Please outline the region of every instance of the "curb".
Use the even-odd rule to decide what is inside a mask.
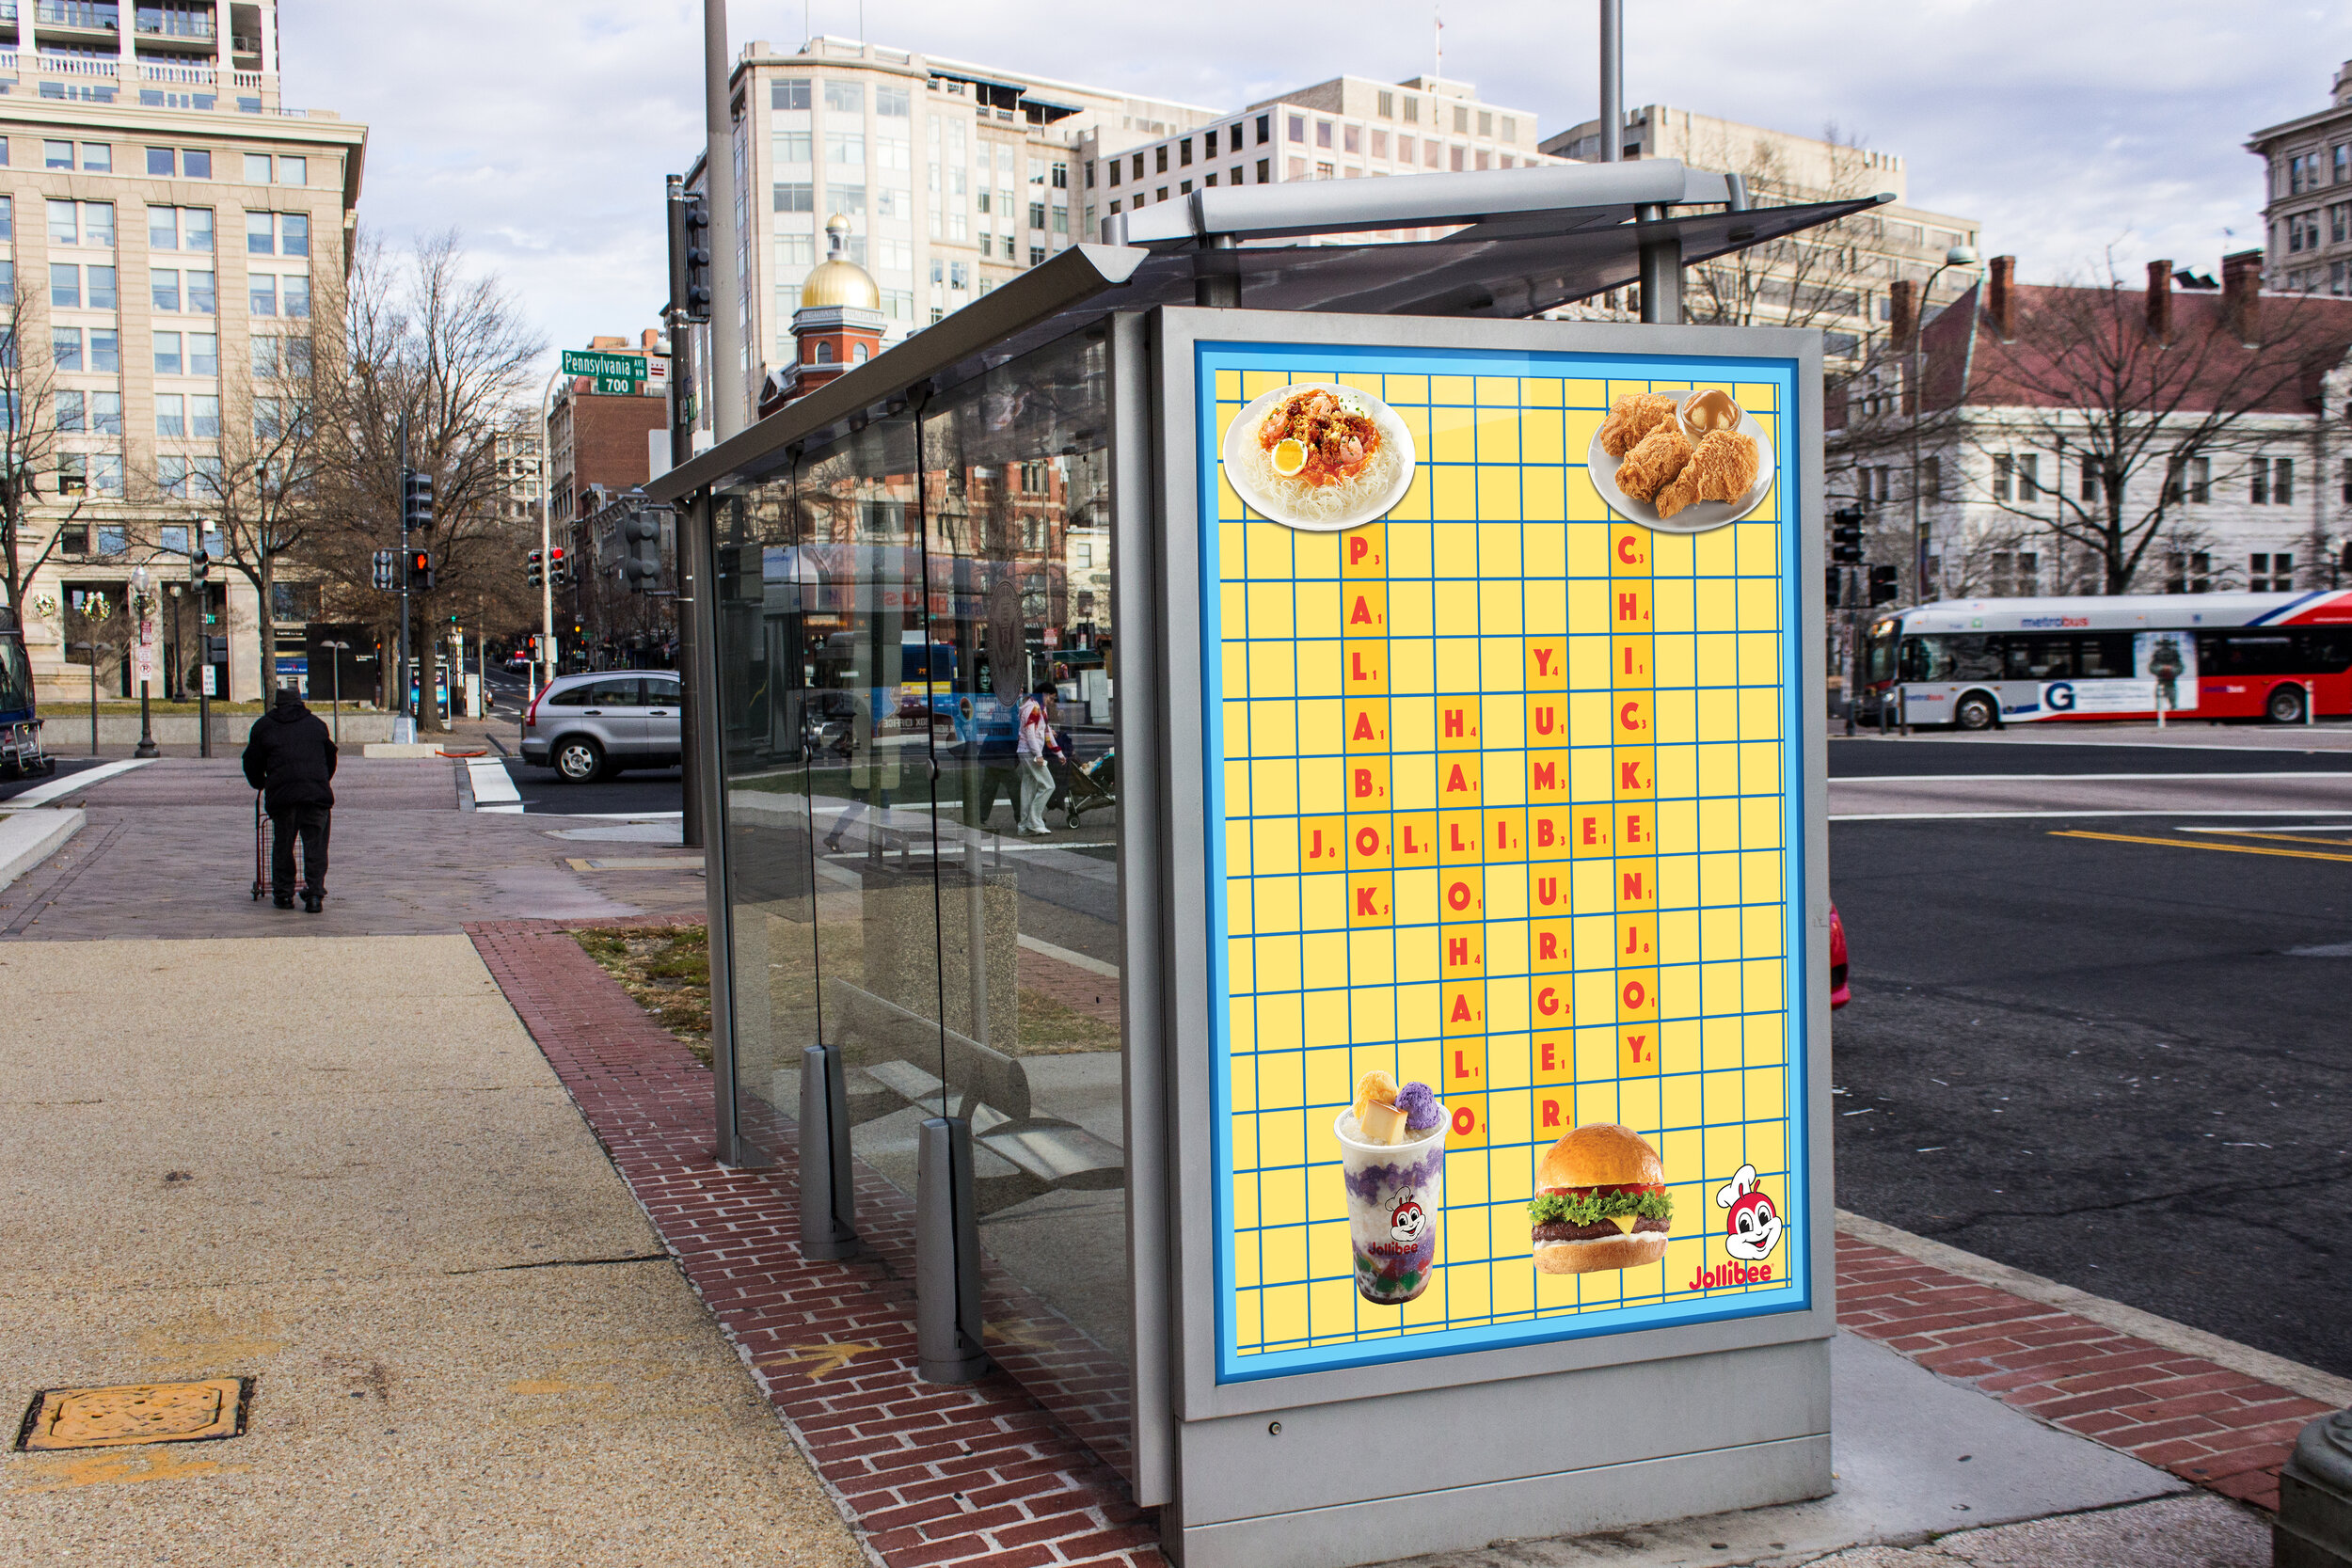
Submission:
[[[46,859],[85,825],[87,814],[79,808],[46,811],[29,810],[0,817],[0,890],[5,888]]]

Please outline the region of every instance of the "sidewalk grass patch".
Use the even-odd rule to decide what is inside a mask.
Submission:
[[[707,1065],[711,1062],[709,970],[706,926],[666,927],[588,927],[572,928],[572,934],[583,948],[642,1007]]]

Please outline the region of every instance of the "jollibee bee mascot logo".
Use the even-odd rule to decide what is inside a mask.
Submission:
[[[1743,1164],[1729,1182],[1715,1194],[1715,1203],[1727,1212],[1725,1248],[1732,1258],[1758,1262],[1774,1251],[1785,1226],[1772,1199],[1758,1189],[1758,1176],[1753,1165]]]
[[[1395,1242],[1408,1246],[1418,1241],[1426,1224],[1425,1212],[1411,1191],[1404,1194],[1391,1214],[1391,1233]]]

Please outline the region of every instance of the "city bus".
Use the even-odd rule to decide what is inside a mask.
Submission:
[[[2352,589],[2311,592],[1975,599],[1936,602],[1878,615],[1868,627],[1858,716],[1982,730],[1999,723],[2074,720],[2148,720],[2158,714],[2211,720],[2264,719],[2282,724],[2352,713]]]

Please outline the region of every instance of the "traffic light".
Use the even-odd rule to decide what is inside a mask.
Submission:
[[[708,321],[712,298],[710,272],[709,222],[707,204],[701,196],[674,191],[668,202],[668,226],[670,285],[669,311],[675,320],[699,323]]]
[[[558,587],[568,586],[572,579],[566,548],[555,546],[548,553],[548,571],[551,585]]]
[[[408,470],[403,477],[403,527],[408,531],[430,531],[434,525],[433,493],[434,483],[431,474]]]
[[[660,529],[660,519],[649,511],[638,510],[622,520],[621,531],[626,548],[624,573],[631,592],[642,594],[653,592],[661,575]]]
[[[411,593],[429,592],[434,587],[434,575],[429,551],[420,549],[407,552],[408,584]]]
[[[1833,565],[1825,568],[1825,607],[1833,610],[1840,608],[1841,593],[1844,572],[1840,567]]]
[[[1832,531],[1832,561],[1840,564],[1856,564],[1862,562],[1862,533],[1866,514],[1861,507],[1839,508],[1834,515],[1834,527]]]
[[[209,580],[210,557],[199,543],[191,553],[189,560],[189,578],[192,585],[200,591]]]
[[[397,589],[398,552],[390,549],[380,549],[374,552],[373,560],[373,585],[378,591],[391,592]]]
[[[1894,601],[1899,596],[1899,574],[1897,566],[1890,564],[1873,564],[1868,569],[1868,604],[1874,606]]]
[[[527,586],[535,589],[541,587],[543,582],[543,558],[541,550],[533,549],[527,555]]]

